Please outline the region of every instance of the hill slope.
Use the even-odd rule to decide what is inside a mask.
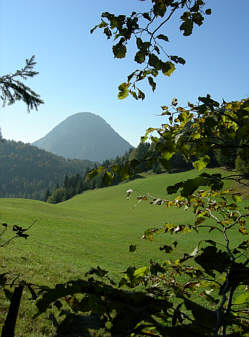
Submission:
[[[111,159],[122,155],[129,150],[132,146],[115,132],[109,124],[102,118],[92,113],[85,112],[83,113],[78,113],[71,116],[59,124],[44,137],[33,143],[33,145],[66,158],[75,159],[88,159],[88,160],[101,162],[107,159]]]
[[[62,184],[64,180],[65,175],[72,175],[78,173],[83,174],[87,168],[92,168],[94,164],[90,161],[68,160],[32,146],[21,142],[9,141],[0,142],[0,197],[16,197],[38,199],[43,199],[47,189],[53,190],[57,184]]]
[[[114,186],[88,191],[76,196],[69,200],[55,205],[38,201],[19,199],[0,199],[1,221],[10,224],[18,224],[26,228],[36,219],[36,224],[29,230],[30,238],[26,240],[17,240],[6,248],[5,255],[9,260],[13,255],[13,262],[21,273],[26,267],[22,265],[16,266],[16,259],[26,256],[32,266],[29,272],[36,277],[44,279],[48,275],[58,278],[57,274],[59,270],[62,278],[67,277],[75,272],[78,276],[91,267],[99,265],[112,271],[114,274],[125,268],[131,263],[140,266],[149,261],[151,256],[164,258],[165,254],[154,250],[154,245],[165,243],[165,236],[159,237],[152,244],[140,239],[144,230],[150,227],[167,222],[174,223],[190,223],[193,216],[191,211],[187,212],[183,209],[162,207],[152,205],[148,202],[139,202],[136,198],[138,193],[151,195],[164,198],[173,198],[166,193],[166,186],[177,182],[182,179],[189,179],[199,174],[195,170],[182,173],[154,175],[138,179]],[[128,254],[130,243],[137,244],[139,248],[136,254]],[[130,200],[126,200],[126,191],[131,188],[135,191]],[[222,172],[222,170],[208,170],[213,173]],[[36,268],[44,269],[37,272]],[[143,253],[146,248],[147,255]],[[190,243],[195,248],[194,243]]]
[[[198,241],[207,239],[207,231],[197,234],[193,231],[187,235],[183,233],[176,234],[179,245],[176,250],[169,255],[158,248],[171,243],[177,238],[169,234],[156,236],[152,243],[141,239],[144,230],[166,222],[179,224],[193,223],[193,216],[191,208],[187,212],[183,209],[152,205],[148,202],[140,202],[136,199],[137,193],[143,194],[147,192],[155,196],[168,198],[165,187],[183,179],[188,179],[197,175],[196,170],[181,173],[153,175],[114,186],[85,192],[65,202],[55,205],[32,200],[16,199],[0,199],[1,221],[10,225],[17,224],[26,228],[36,220],[35,225],[27,231],[30,236],[27,240],[20,239],[11,241],[9,245],[4,247],[1,268],[1,273],[8,271],[10,275],[19,275],[19,278],[35,284],[50,286],[70,280],[82,279],[90,268],[99,266],[110,271],[112,276],[119,279],[123,272],[129,265],[139,267],[149,264],[150,259],[165,261],[170,259],[174,260],[185,252],[194,250]],[[105,336],[100,334],[82,333],[82,320],[78,321],[78,334],[72,334],[72,320],[69,324],[68,334],[51,333],[51,323],[44,315],[33,320],[33,315],[37,312],[37,308],[31,307],[30,294],[26,292],[22,299],[16,330],[16,336],[34,336],[38,337],[49,336]],[[0,319],[5,316],[10,303],[1,297]],[[130,188],[134,189],[134,195],[130,200],[126,200],[126,191]],[[210,239],[217,239],[220,234],[214,231],[208,234]],[[129,244],[137,245],[137,251],[129,253]],[[12,236],[11,229],[0,239],[5,240]],[[237,232],[233,238],[233,243],[240,238],[241,233]],[[209,173],[222,173],[222,169],[208,170]],[[88,327],[84,319],[84,328]]]

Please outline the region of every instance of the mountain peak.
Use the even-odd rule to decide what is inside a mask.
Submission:
[[[58,155],[60,155],[70,159],[86,159],[101,162],[107,159],[112,159],[117,156],[121,156],[131,148],[133,147],[125,140],[100,116],[90,112],[79,112],[70,116],[60,123],[54,128],[44,137],[31,144],[40,148]]]

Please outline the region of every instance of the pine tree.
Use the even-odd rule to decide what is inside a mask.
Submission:
[[[45,202],[49,200],[48,199],[51,195],[49,188],[46,190],[46,192],[44,198],[44,200]]]
[[[33,55],[30,59],[26,59],[26,63],[24,67],[12,74],[8,74],[0,77],[0,98],[3,102],[3,107],[7,104],[10,105],[20,100],[26,104],[28,111],[33,109],[37,109],[39,105],[45,103],[41,99],[39,95],[30,88],[24,84],[21,80],[25,80],[29,77],[34,77],[39,73],[33,70],[36,63],[34,60],[35,56]]]

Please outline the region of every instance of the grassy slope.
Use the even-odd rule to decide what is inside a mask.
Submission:
[[[140,239],[145,229],[164,222],[179,223],[190,223],[193,215],[180,209],[168,209],[164,207],[154,206],[144,202],[138,203],[134,197],[127,201],[125,195],[128,187],[141,194],[149,192],[153,195],[167,198],[165,187],[184,178],[189,178],[196,174],[192,171],[171,175],[167,174],[152,176],[111,187],[86,192],[60,204],[54,205],[32,200],[16,199],[0,199],[0,221],[10,224],[17,224],[26,227],[36,220],[36,224],[29,231],[30,237],[26,240],[15,240],[8,247],[4,248],[4,265],[8,265],[8,268],[25,275],[25,279],[44,283],[57,282],[73,277],[82,277],[83,273],[91,267],[99,265],[110,270],[115,274],[125,269],[129,264],[142,265],[153,257],[164,258],[165,256],[154,248],[167,240],[163,236],[151,244]],[[129,243],[138,244],[138,251],[134,254],[128,254]],[[184,246],[191,246],[192,242],[187,242]]]
[[[21,278],[34,283],[50,285],[66,281],[73,278],[84,277],[84,272],[97,265],[110,270],[115,277],[129,265],[142,266],[152,258],[164,259],[170,257],[157,249],[160,245],[172,242],[176,237],[159,236],[152,244],[140,239],[145,229],[164,222],[177,223],[190,223],[193,215],[180,209],[169,209],[162,206],[153,206],[147,203],[137,203],[136,197],[126,200],[126,189],[131,188],[137,193],[144,194],[148,192],[153,195],[167,198],[166,186],[194,176],[196,172],[190,171],[185,173],[173,174],[166,174],[151,176],[115,186],[86,192],[60,204],[54,205],[32,200],[16,199],[0,199],[0,221],[10,224],[17,224],[26,227],[36,220],[36,224],[29,231],[30,237],[26,240],[19,239],[11,242],[9,246],[1,249],[2,256],[1,263],[1,272],[8,271],[21,275]],[[43,335],[32,326],[30,315],[33,310],[29,303],[22,312],[19,328],[22,332],[22,324],[27,324],[24,331],[33,331],[35,337]],[[178,249],[176,253],[192,250],[196,245],[196,239],[200,239],[205,236],[205,232],[198,237],[192,233],[187,236],[179,234],[183,244],[182,248]],[[134,253],[128,253],[130,243],[138,245],[138,250]],[[29,332],[24,336],[33,334]]]

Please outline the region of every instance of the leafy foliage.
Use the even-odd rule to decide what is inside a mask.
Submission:
[[[54,304],[59,310],[66,305],[69,311],[80,313],[88,312],[98,316],[111,336],[121,335],[128,336],[145,336],[149,334],[160,336],[170,335],[175,337],[181,331],[187,336],[247,336],[248,322],[247,318],[248,288],[249,271],[248,244],[245,220],[249,217],[248,208],[238,207],[239,195],[228,190],[216,191],[200,190],[187,199],[179,196],[172,200],[157,199],[157,202],[153,199],[138,196],[139,200],[150,203],[157,207],[173,207],[182,208],[194,214],[194,220],[192,224],[179,223],[175,224],[168,223],[146,230],[142,239],[152,241],[157,234],[166,235],[166,244],[160,248],[168,257],[160,262],[151,260],[149,265],[141,267],[130,266],[124,271],[118,284],[111,279],[107,271],[99,267],[91,270],[85,275],[89,279],[83,280],[71,281],[43,291],[37,305],[39,315],[48,309]],[[185,252],[175,260],[170,257],[171,252],[180,248],[179,235],[191,235],[192,231],[198,232],[205,231],[208,237],[199,241],[193,251],[189,253]],[[236,230],[242,235],[240,242],[233,243],[229,238]],[[130,253],[135,254],[136,246],[130,245]],[[137,291],[143,286],[143,292]]]
[[[221,105],[208,95],[205,97],[199,97],[199,103],[196,105],[189,103],[187,108],[179,107],[177,101],[173,100],[170,108],[166,106],[162,106],[162,116],[167,116],[169,122],[164,124],[159,128],[149,128],[142,139],[145,142],[151,134],[150,139],[160,157],[160,163],[166,167],[169,165],[169,158],[178,153],[182,153],[187,160],[192,161],[193,166],[198,170],[201,170],[211,162],[212,156],[216,156],[217,151],[228,152],[232,149],[236,151],[237,161],[241,160],[248,161],[249,141],[249,133],[247,133],[249,116],[249,99],[244,99],[240,101],[228,102],[223,101]],[[182,182],[172,188],[172,192],[176,193],[179,188],[183,188],[184,195],[190,194],[201,185],[207,185],[214,189],[221,189],[223,184],[222,181],[227,178],[228,179],[240,180],[244,174],[242,169],[240,175],[233,174],[226,177],[201,175],[193,181]],[[159,137],[154,136],[155,131]]]
[[[12,227],[12,231],[16,234],[10,238],[4,241],[3,241],[3,237],[6,233],[9,227],[8,224],[4,223],[2,223],[3,230],[0,233],[0,238],[2,242],[0,242],[0,246],[1,248],[6,246],[7,245],[13,240],[17,238],[22,238],[27,239],[29,236],[26,232],[34,225],[36,221],[35,221],[27,228],[22,228],[24,227],[17,225],[13,225]]]
[[[160,74],[167,76],[171,76],[178,64],[185,65],[185,60],[181,57],[167,54],[167,45],[169,42],[169,37],[164,34],[168,21],[173,17],[180,22],[179,30],[186,36],[191,35],[195,26],[202,26],[204,17],[211,14],[211,9],[205,9],[205,2],[201,0],[182,0],[178,1],[158,0],[152,0],[151,8],[148,11],[139,13],[134,11],[129,15],[117,15],[107,12],[103,12],[101,16],[101,22],[89,31],[92,33],[97,29],[102,29],[108,40],[113,38],[114,43],[112,49],[115,58],[121,59],[126,57],[129,41],[135,40],[136,46],[134,61],[143,67],[141,69],[137,69],[129,75],[126,82],[122,83],[119,87],[118,98],[122,99],[126,98],[130,93],[136,100],[145,98],[145,94],[137,87],[137,83],[146,79],[154,92],[156,88],[155,78]]]

